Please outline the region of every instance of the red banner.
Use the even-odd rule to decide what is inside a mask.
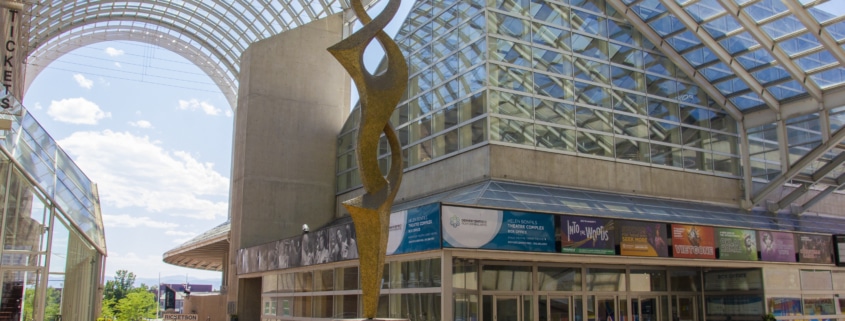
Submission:
[[[685,258],[715,259],[715,233],[712,227],[689,225],[672,224],[671,232],[673,252],[673,257]]]

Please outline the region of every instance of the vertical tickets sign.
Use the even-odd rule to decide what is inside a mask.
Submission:
[[[691,258],[712,259],[716,259],[715,248],[714,231],[712,227],[689,225],[672,224],[672,239],[673,257],[684,258]]]
[[[607,219],[591,217],[561,216],[561,253],[594,254],[615,255],[615,224],[613,219]]]
[[[21,27],[23,3],[7,1],[0,1],[0,36],[0,41],[2,44],[2,73],[0,76],[2,87],[0,87],[0,113],[7,114],[19,114],[21,110],[19,101],[22,97],[22,90],[23,84],[22,79],[23,75],[22,70],[23,49],[21,46]]]

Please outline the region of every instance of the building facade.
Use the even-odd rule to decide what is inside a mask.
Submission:
[[[2,239],[4,245],[0,253],[0,273],[3,277],[0,292],[0,320],[94,320],[100,315],[106,251],[105,237],[97,188],[31,115],[23,108],[20,116],[3,115],[3,120],[10,120],[11,128],[4,130],[0,146],[0,201],[2,205]]]
[[[844,198],[838,190],[843,184],[843,103],[840,99],[843,18],[811,5],[797,7],[788,1],[471,0],[441,1],[417,1],[397,37],[410,65],[409,90],[391,118],[403,148],[405,176],[393,211],[379,317],[418,320],[690,320],[754,320],[771,313],[781,320],[843,318],[845,271],[838,266],[839,237],[845,227]],[[295,220],[249,245],[233,242],[228,276],[239,279],[238,314],[269,320],[337,319],[361,316],[354,228],[339,205],[333,213],[270,210],[283,220]],[[358,112],[355,108],[337,135],[335,205],[362,193],[354,157]],[[389,150],[383,142],[382,169],[388,169]],[[248,220],[254,213],[245,209],[232,219]],[[298,229],[303,221],[313,227],[307,234]]]

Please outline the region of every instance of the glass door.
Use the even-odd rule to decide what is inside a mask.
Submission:
[[[540,296],[539,303],[539,313],[541,321],[573,321],[573,310],[571,298],[567,296]]]
[[[493,320],[502,321],[523,321],[521,317],[522,315],[521,311],[520,296],[496,296],[495,298],[493,312],[494,310]]]
[[[659,301],[657,297],[639,297],[631,299],[631,304],[633,317],[633,321],[656,321],[660,320],[660,310]]]
[[[698,312],[697,301],[695,296],[677,296],[677,299],[675,303],[675,307],[673,309],[673,321],[698,321]]]
[[[618,316],[619,309],[616,304],[618,299],[614,296],[604,297],[598,296],[596,299],[594,311],[590,311],[589,315],[588,320],[593,321],[615,321],[620,320]]]

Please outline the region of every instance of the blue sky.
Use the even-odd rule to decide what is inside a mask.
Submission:
[[[156,277],[159,272],[163,275],[189,275],[199,277],[219,277],[219,273],[182,269],[162,262],[162,253],[226,220],[231,160],[230,156],[233,119],[232,112],[224,97],[208,77],[187,60],[162,48],[135,42],[105,42],[78,49],[63,56],[36,77],[24,99],[24,104],[92,180],[98,184],[105,226],[108,251],[106,275],[111,277],[117,269],[126,269],[145,277]]]
[[[156,278],[160,276],[187,276],[191,279],[220,279],[220,273],[176,267],[162,262],[163,253],[227,220],[232,143],[233,113],[225,98],[210,78],[192,63],[180,56],[165,49],[139,42],[113,41],[98,43],[66,53],[35,78],[23,101],[25,106],[86,174],[98,185],[105,225],[108,254],[105,274],[107,280],[112,278],[117,270],[125,269],[135,273],[140,278]],[[413,2],[407,0],[388,30],[394,35]],[[368,50],[367,66],[376,66],[381,49]]]

